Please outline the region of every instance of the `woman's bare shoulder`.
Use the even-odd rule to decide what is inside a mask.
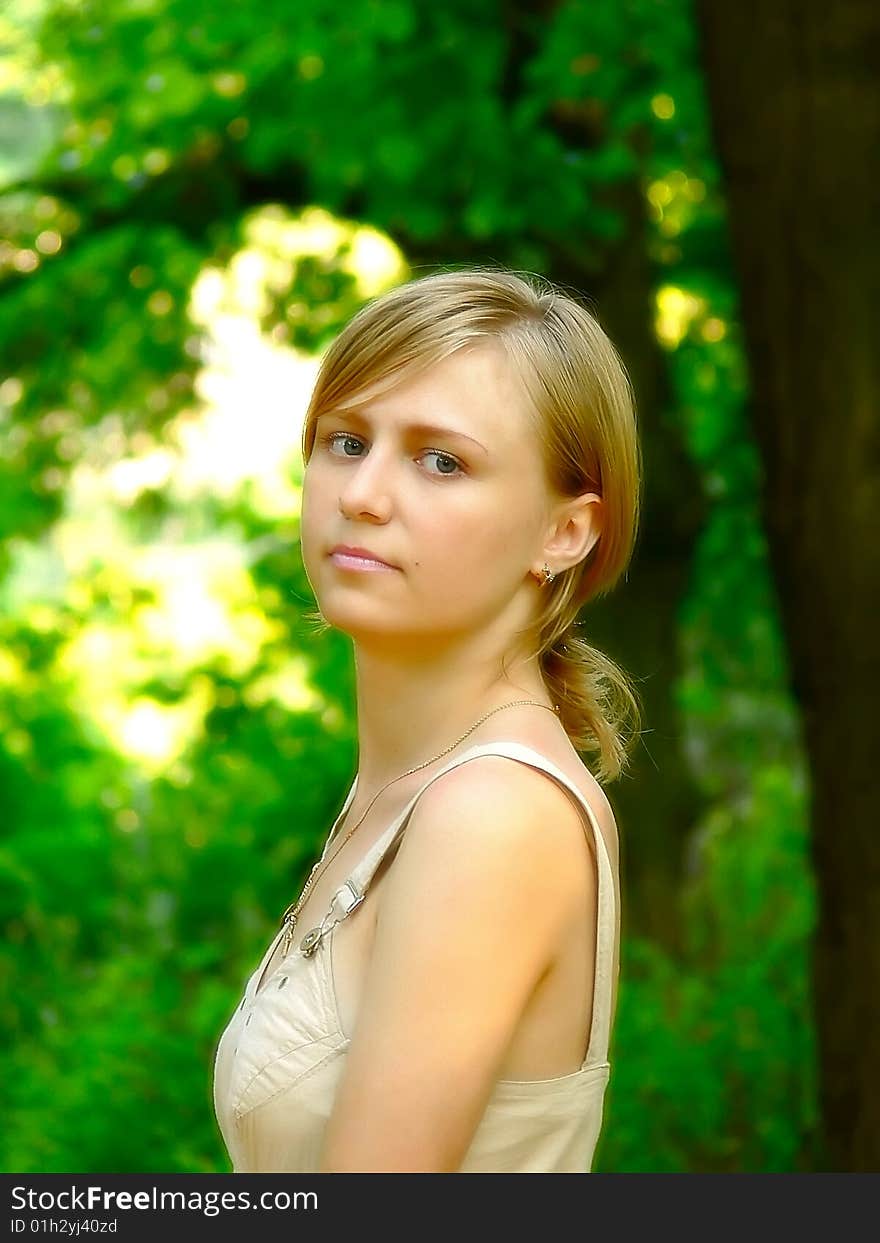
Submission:
[[[571,796],[545,771],[503,755],[489,753],[476,756],[442,774],[424,790],[415,808],[407,833],[436,831],[429,826],[447,826],[454,832],[456,822],[468,821],[486,839],[495,839],[500,849],[519,849],[524,870],[529,870],[538,854],[544,865],[557,862],[563,871],[572,863],[572,850],[582,850],[583,818]]]
[[[423,797],[441,802],[449,791],[461,791],[464,797],[473,797],[490,804],[494,796],[502,799],[513,790],[517,797],[529,800],[538,816],[549,814],[564,824],[579,826],[583,834],[583,818],[571,794],[562,788],[548,771],[507,756],[488,753],[477,756],[444,774],[425,791]],[[567,741],[562,745],[555,741],[523,739],[521,744],[552,764],[574,785],[593,814],[593,820],[601,832],[614,868],[619,865],[619,832],[615,812],[605,790],[579,754]]]

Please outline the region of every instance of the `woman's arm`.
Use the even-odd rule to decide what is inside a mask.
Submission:
[[[387,877],[360,1006],[327,1131],[320,1169],[324,1172],[449,1172],[458,1170],[484,1112],[518,1022],[535,987],[553,961],[577,903],[583,904],[583,868],[589,866],[581,818],[567,795],[548,778],[504,757],[482,756],[443,775],[419,799]]]

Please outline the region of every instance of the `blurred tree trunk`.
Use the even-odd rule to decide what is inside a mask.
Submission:
[[[644,709],[643,736],[635,746],[628,775],[606,789],[620,826],[623,926],[626,933],[649,939],[677,958],[683,949],[680,897],[687,841],[700,812],[701,799],[685,759],[680,718],[673,694],[680,672],[678,614],[688,584],[695,542],[706,515],[698,473],[672,420],[662,418],[670,400],[667,369],[653,327],[654,278],[648,257],[647,220],[643,189],[635,178],[608,191],[604,200],[625,222],[619,239],[604,246],[597,262],[592,244],[583,249],[577,238],[555,236],[550,221],[538,240],[550,249],[545,276],[579,290],[594,300],[600,321],[622,354],[635,389],[646,486],[639,535],[628,578],[609,596],[585,609],[583,637],[615,659],[636,681]],[[519,89],[522,71],[536,51],[543,24],[559,0],[507,0],[503,7],[509,40],[503,94],[512,103]],[[551,109],[544,121],[568,150],[596,150],[605,141],[603,116],[591,110]]]
[[[680,897],[687,841],[701,810],[701,798],[685,761],[680,718],[672,693],[680,672],[678,613],[688,584],[695,541],[705,519],[699,476],[671,420],[661,417],[669,401],[667,370],[653,330],[653,276],[648,258],[647,221],[643,192],[636,178],[608,192],[607,203],[621,214],[625,227],[619,240],[607,244],[597,261],[595,243],[557,234],[550,221],[534,239],[547,249],[549,260],[543,274],[592,298],[599,318],[623,356],[636,393],[646,484],[639,537],[628,578],[615,592],[585,609],[583,638],[604,651],[635,678],[644,709],[643,736],[635,746],[629,774],[606,790],[619,822],[621,838],[621,877],[624,932],[652,940],[676,957],[683,945]],[[508,42],[501,94],[512,108],[521,87],[521,75],[544,35],[543,25],[559,0],[504,0],[503,13]],[[426,244],[412,237],[398,237],[410,261],[420,266],[472,262],[515,263],[500,239],[480,243],[449,235]],[[604,141],[600,120],[551,111],[544,119],[569,149],[596,149]]]
[[[877,226],[880,215],[880,85],[876,56],[880,40],[880,7],[871,0],[775,5],[698,0],[697,8],[715,136],[727,184],[732,245],[740,282],[743,321],[751,373],[752,415],[765,470],[764,516],[790,659],[793,690],[799,702],[812,782],[812,850],[819,891],[819,916],[812,958],[825,1149],[814,1156],[821,1169],[858,1172],[880,1170],[880,842],[876,827],[880,793],[876,717],[880,688],[878,520],[880,513],[880,423],[878,419],[880,267]]]
[[[558,262],[545,273],[553,279],[581,290],[595,300],[599,318],[623,356],[636,393],[645,478],[644,502],[638,541],[627,579],[608,597],[586,608],[584,638],[610,655],[636,680],[645,716],[628,775],[605,790],[619,819],[625,930],[630,934],[649,939],[677,958],[684,950],[680,903],[687,842],[701,811],[701,798],[686,762],[680,717],[672,694],[680,674],[679,613],[689,583],[695,542],[704,521],[704,499],[698,473],[670,419],[662,418],[670,403],[667,369],[654,333],[652,318],[654,284],[648,256],[644,195],[634,181],[618,189],[613,202],[628,224],[622,238],[605,252],[600,271],[578,265],[569,253],[564,265]]]

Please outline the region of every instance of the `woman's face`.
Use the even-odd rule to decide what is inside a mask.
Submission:
[[[402,646],[409,639],[454,639],[509,614],[515,627],[523,625],[530,570],[540,564],[541,542],[547,528],[550,499],[545,487],[539,443],[524,411],[524,397],[499,346],[490,342],[464,349],[390,392],[349,411],[330,411],[317,420],[313,450],[304,474],[301,534],[304,564],[322,614],[329,623],[356,638],[389,639]],[[395,568],[371,572],[352,568],[330,557],[336,545],[363,547]]]

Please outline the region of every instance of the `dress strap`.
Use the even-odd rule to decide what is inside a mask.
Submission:
[[[571,794],[584,814],[595,844],[598,883],[596,956],[591,1031],[583,1068],[607,1060],[610,1036],[611,1006],[613,994],[613,960],[616,932],[614,880],[606,844],[592,809],[582,793],[562,771],[542,754],[521,743],[503,740],[474,746],[448,763],[422,785],[391,824],[368,851],[333,897],[328,915],[334,924],[341,921],[363,900],[382,861],[400,839],[418,800],[427,788],[443,774],[472,759],[485,755],[498,755],[520,761],[545,772]],[[349,807],[357,782],[356,777],[345,806]]]

